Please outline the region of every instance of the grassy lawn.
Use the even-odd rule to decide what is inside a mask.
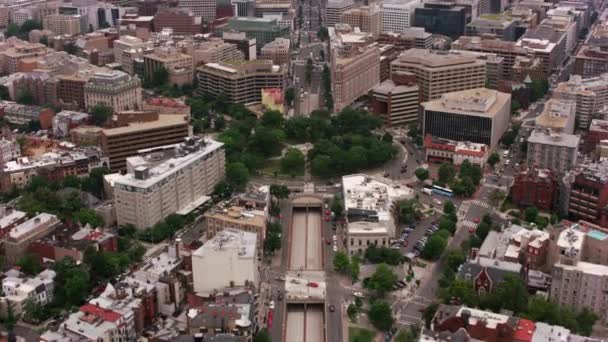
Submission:
[[[373,331],[361,328],[351,326],[350,328],[349,326],[349,342],[372,342],[374,338],[375,334]]]
[[[286,174],[281,172],[280,163],[280,159],[275,160],[265,160],[265,166],[259,171],[267,176],[273,177],[276,173],[277,178],[284,179],[292,179],[297,180],[302,179],[304,172],[299,172],[294,175],[296,176],[292,178],[291,174]]]

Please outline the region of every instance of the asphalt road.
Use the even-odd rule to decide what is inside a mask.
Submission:
[[[306,311],[305,319],[306,335],[306,342],[324,342],[325,340],[323,325],[324,326],[323,310],[323,306],[316,306],[307,306]]]
[[[305,270],[322,270],[322,255],[323,257],[322,248],[321,225],[321,212],[314,210],[309,212],[307,221],[306,252],[306,261]]]
[[[304,306],[296,305],[292,305],[294,306],[289,306],[287,314],[287,319],[286,336],[289,336],[289,341],[300,342],[306,342],[304,333],[305,325],[305,317]]]
[[[306,244],[305,244],[307,232],[307,216],[305,211],[297,211],[293,213],[292,220],[293,218],[292,230],[291,247],[289,263],[289,269],[295,270],[304,269],[306,264]]]

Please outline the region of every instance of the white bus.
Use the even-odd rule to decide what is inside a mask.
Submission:
[[[429,188],[423,188],[422,191],[423,193],[428,195],[431,196],[432,196],[433,193],[431,189]]]

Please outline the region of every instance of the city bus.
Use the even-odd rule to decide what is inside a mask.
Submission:
[[[453,191],[450,189],[442,187],[435,185],[433,185],[432,188],[433,193],[444,196],[449,197],[453,197]]]

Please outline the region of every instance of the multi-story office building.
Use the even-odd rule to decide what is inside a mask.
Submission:
[[[353,28],[359,28],[363,32],[370,33],[373,38],[377,38],[381,31],[381,19],[379,7],[374,2],[369,6],[364,6],[346,11],[341,15],[340,22],[349,25]]]
[[[156,32],[160,32],[164,29],[171,28],[175,34],[199,34],[203,33],[203,28],[201,18],[200,16],[196,16],[190,11],[184,8],[162,8],[155,16],[154,14],[153,26]]]
[[[4,245],[6,260],[9,265],[13,265],[22,257],[23,257],[30,243],[48,234],[61,222],[57,216],[46,213],[40,213],[29,220],[17,226],[10,231],[4,243]]]
[[[289,0],[255,0],[255,17],[265,17],[266,15],[277,16],[275,15],[285,16],[289,14],[293,9],[294,3]],[[310,20],[314,20],[312,17]]]
[[[194,291],[201,294],[212,293],[217,290],[228,287],[245,287],[249,285],[257,286],[259,282],[258,263],[258,255],[257,238],[255,233],[227,229],[217,234],[198,249],[192,253],[192,271],[193,275]],[[212,277],[209,276],[209,269],[218,269],[223,271]]]
[[[128,110],[136,110],[142,108],[142,93],[141,82],[138,76],[131,76],[121,71],[114,71],[98,72],[93,75],[84,86],[84,100],[85,108],[90,109],[98,105],[104,105],[110,107],[114,112],[118,112]]]
[[[2,117],[9,123],[21,126],[33,121],[38,121],[43,129],[50,129],[52,126],[52,119],[55,114],[53,109],[36,106],[24,105],[13,102],[5,101],[0,102],[0,107],[4,112]]]
[[[234,16],[241,17],[255,17],[256,1],[254,0],[232,0],[231,2],[233,9]]]
[[[192,11],[193,15],[197,17],[201,17],[203,22],[210,22],[214,20],[216,16],[217,1],[213,0],[178,0],[178,7],[186,9]]]
[[[336,24],[341,22],[342,14],[351,9],[357,8],[361,6],[361,2],[356,2],[352,0],[328,0],[326,3],[326,24],[328,27],[332,27]]]
[[[392,32],[393,33],[401,33],[405,31],[413,25],[415,8],[420,4],[416,1],[410,1],[405,3],[387,2],[383,2],[380,9],[381,17],[381,32],[386,33]]]
[[[0,141],[0,167],[3,168],[6,163],[12,160],[18,159],[21,155],[21,149],[18,143],[15,141],[6,140],[4,137]]]
[[[553,93],[554,98],[576,101],[576,116],[578,120],[579,127],[583,129],[587,129],[595,113],[608,104],[608,73],[606,73],[595,77],[585,78],[579,75],[575,75],[571,76],[570,81],[559,83]]]
[[[586,235],[578,226],[564,229],[556,238],[554,254],[558,256],[551,273],[552,279],[550,293],[550,299],[563,306],[577,310],[588,309],[597,314],[602,322],[608,322],[608,315],[606,309],[608,305],[608,297],[604,294],[608,286],[608,265],[584,261],[582,257],[585,249],[584,242],[590,235],[602,240],[608,239],[608,235],[601,231],[595,229]]]
[[[151,41],[145,41],[136,37],[128,35],[121,35],[120,38],[113,41],[114,58],[114,62],[120,64],[123,71],[127,72],[128,74],[133,75],[134,73],[133,63],[135,59],[144,57],[143,55],[153,49],[154,43]]]
[[[184,54],[172,47],[160,47],[155,49],[153,53],[146,54],[143,56],[144,66],[144,75],[149,78],[151,78],[157,70],[164,68],[168,72],[170,84],[180,86],[187,84],[192,84],[194,80],[193,63],[193,57],[190,55]]]
[[[290,60],[290,54],[289,56],[290,46],[290,39],[284,38],[278,38],[262,47],[260,57],[261,59],[270,60],[275,64],[280,65],[288,64]]]
[[[511,71],[517,57],[524,56],[529,56],[530,52],[525,47],[518,46],[516,42],[505,41],[498,39],[487,39],[480,37],[473,37],[463,36],[452,43],[452,49],[457,50],[462,50],[489,53],[494,53],[500,57],[504,58],[503,79],[507,80],[511,80]]]
[[[581,150],[587,153],[594,151],[599,144],[600,146],[601,140],[608,140],[608,120],[597,119],[593,119],[585,136],[584,143],[582,147],[581,145]],[[600,154],[600,158],[602,157]]]
[[[426,31],[435,34],[439,34],[447,36],[455,40],[465,33],[465,28],[471,19],[471,14],[465,6],[457,5],[453,2],[433,0],[424,3],[424,7],[419,7],[415,9],[414,22],[414,26],[419,27],[424,27]]]
[[[579,136],[570,134],[553,132],[543,129],[537,129],[532,132],[528,139],[527,158],[527,166],[544,169],[550,169],[557,173],[563,173],[575,167],[577,162],[577,156],[580,139]]]
[[[334,102],[334,110],[339,111],[352,103],[358,98],[366,94],[380,82],[380,51],[377,43],[373,43],[365,46],[353,46],[342,51],[338,51],[334,46],[334,42],[332,42],[331,71],[332,90]]]
[[[481,16],[467,24],[466,29],[466,36],[491,36],[506,41],[516,41],[516,21],[511,17],[506,17],[491,15],[481,15]]]
[[[203,64],[212,63],[218,63],[223,61],[238,60],[244,59],[244,54],[238,48],[236,44],[229,43],[221,39],[213,39],[201,43],[193,48],[192,53],[193,63],[195,67]]]
[[[513,184],[510,190],[510,195],[514,203],[520,206],[525,207],[533,206],[541,210],[550,211],[554,209],[558,199],[558,185],[557,174],[551,170],[545,169],[529,168],[516,174]]]
[[[211,208],[205,215],[206,225],[207,229],[206,234],[209,240],[225,229],[231,229],[248,232],[256,234],[258,247],[262,248],[266,233],[267,218],[265,211],[254,208],[249,208],[238,206],[233,206],[227,209],[221,208]]]
[[[486,63],[472,55],[459,52],[452,52],[436,51],[420,49],[411,49],[404,52],[395,60],[391,64],[391,74],[400,71],[413,73],[416,77],[416,81],[420,89],[421,101],[427,101],[437,99],[446,93],[483,87],[486,81]]]
[[[245,60],[253,60],[257,59],[257,42],[255,38],[248,38],[246,32],[223,32],[222,39],[227,43],[234,44],[237,48],[243,55]]]
[[[71,35],[69,36],[80,34],[82,33],[80,23],[81,23],[81,19],[79,15],[68,15],[57,14],[53,15],[49,15],[44,17],[43,22],[43,28],[52,32],[56,35]]]
[[[566,100],[551,99],[546,102],[542,112],[536,119],[536,127],[546,129],[552,132],[560,133],[573,134],[575,126],[576,104],[574,101]]]
[[[218,63],[209,63],[201,67],[197,68],[198,86],[198,90],[201,94],[205,93],[213,95],[225,94],[230,102],[248,104],[261,102],[262,94],[262,89],[273,88],[283,89],[285,84],[286,71],[284,67],[272,64],[272,61],[262,60],[256,60],[254,61],[234,61]]]
[[[532,30],[527,30],[525,34],[518,40],[517,45],[525,48],[536,56],[542,59],[542,66],[543,74],[549,76],[563,61],[566,56],[566,50],[567,36],[566,32],[561,31],[549,26],[541,25]]]
[[[608,72],[608,52],[599,47],[593,46],[583,45],[578,51],[575,58],[575,73],[584,77],[594,77]]]
[[[479,88],[443,94],[440,99],[430,101],[422,103],[422,130],[423,136],[429,135],[440,138],[463,142],[470,142],[488,145],[493,150],[497,148],[499,140],[508,127],[510,116],[511,95],[484,88]]]
[[[156,112],[141,118],[139,117],[144,115],[134,114],[131,122],[127,122],[119,127],[103,129],[101,133],[101,147],[105,154],[109,159],[109,165],[112,170],[119,171],[126,169],[126,158],[136,155],[138,150],[179,143],[189,134],[188,123],[183,116],[175,115],[160,115]],[[120,114],[119,117],[123,116],[127,116],[127,114]]]
[[[256,39],[256,44],[258,50],[265,45],[279,37],[286,37],[290,34],[287,28],[279,26],[276,19],[253,18],[245,17],[237,17],[235,18],[230,18],[225,26],[216,28],[216,30],[223,30],[223,32],[244,32],[249,39]]]
[[[382,33],[377,40],[379,44],[389,44],[395,46],[395,48],[402,51],[413,48],[426,49],[430,49],[432,45],[432,34],[425,32],[424,28],[411,27],[406,29],[405,29],[400,33]]]
[[[58,95],[57,93],[59,81],[54,77],[50,76],[48,72],[42,72],[35,71],[31,72],[28,72],[12,75],[12,86],[9,86],[9,93],[12,93],[11,97],[16,100],[20,96],[22,92],[27,91],[32,94],[35,100],[35,103],[44,104],[58,105]]]
[[[416,84],[414,75],[402,75],[406,73],[397,72],[392,75],[392,79],[386,80],[372,89],[372,113],[383,118],[386,125],[390,127],[410,124],[418,121],[419,105],[419,88]]]
[[[557,31],[565,33],[566,37],[565,50],[566,57],[572,54],[576,45],[578,41],[579,30],[576,22],[574,18],[570,16],[565,17],[552,17],[544,19],[540,24],[540,26],[544,26],[551,27]]]
[[[572,217],[584,220],[604,227],[608,227],[608,211],[605,209],[608,204],[608,162],[604,161],[600,161],[595,163],[588,163],[580,165],[578,169],[573,171],[571,177],[566,177],[569,186],[568,191],[564,191],[568,197],[567,213]]]
[[[48,49],[44,44],[36,43],[31,43],[20,40],[15,37],[11,37],[6,40],[5,44],[6,48],[0,52],[1,72],[6,75],[17,73],[19,61],[26,58],[37,57],[43,56],[47,53]]]
[[[131,224],[140,229],[144,229],[152,226],[174,212],[183,215],[187,214],[207,201],[214,188],[224,177],[225,159],[223,144],[215,141],[191,138],[187,138],[183,143],[162,146],[139,151],[141,155],[127,158],[127,173],[114,178],[114,200],[118,225]]]

